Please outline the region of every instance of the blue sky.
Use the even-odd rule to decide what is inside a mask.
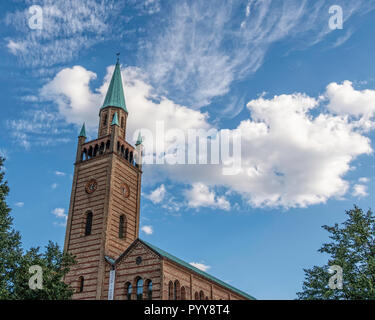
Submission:
[[[344,221],[344,211],[355,203],[364,209],[371,208],[374,188],[374,168],[373,153],[375,98],[374,29],[375,1],[229,1],[224,3],[211,1],[109,1],[23,1],[1,1],[0,90],[1,100],[0,153],[7,158],[5,168],[11,191],[8,199],[16,227],[21,233],[25,247],[44,246],[49,239],[63,245],[78,132],[82,123],[86,121],[89,138],[95,138],[98,115],[115,61],[115,53],[120,52],[126,100],[129,113],[127,139],[134,144],[133,134],[138,128],[154,129],[156,120],[163,121],[168,129],[178,128],[184,130],[195,128],[241,130],[243,172],[234,176],[221,175],[222,165],[144,165],[141,210],[141,238],[189,262],[194,262],[212,274],[260,299],[293,299],[301,288],[304,274],[302,269],[325,263],[326,257],[316,251],[328,238],[321,225]],[[337,4],[343,9],[343,29],[330,30],[329,7]],[[43,9],[43,29],[30,29],[28,22],[31,16],[29,9],[34,3]]]

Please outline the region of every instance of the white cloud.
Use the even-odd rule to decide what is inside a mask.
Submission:
[[[24,202],[16,202],[14,205],[17,207],[23,207],[24,206]]]
[[[367,183],[371,180],[370,179],[366,177],[362,177],[358,179],[359,182],[363,183]]]
[[[146,226],[142,226],[141,229],[145,234],[149,235],[153,234],[153,227],[149,225],[144,225]]]
[[[66,127],[61,126],[61,116],[55,112],[50,112],[44,109],[30,110],[21,113],[16,120],[7,120],[6,123],[11,135],[18,145],[28,150],[32,145],[47,146],[64,143],[71,141],[65,136],[68,131]]]
[[[229,210],[230,208],[230,204],[228,200],[223,196],[217,196],[214,191],[210,190],[208,186],[202,183],[198,182],[193,184],[191,189],[185,190],[184,194],[188,202],[188,206],[194,208],[205,207],[220,208],[218,209]]]
[[[190,266],[191,265],[205,272],[209,269],[211,268],[211,267],[202,263],[192,262],[190,262]]]
[[[280,1],[263,0],[265,1],[249,0],[244,10],[243,2],[190,1],[176,1],[171,7],[171,13],[148,38],[141,61],[145,63],[145,69],[152,79],[152,83],[159,93],[167,94],[170,99],[196,108],[210,104],[215,97],[224,95],[230,90],[232,82],[255,72],[262,65],[264,57],[272,44],[282,40],[294,39],[299,49],[322,41],[326,35],[332,32],[328,25],[329,16],[328,11],[330,4],[323,0],[319,0],[312,2],[296,0]],[[374,9],[375,5],[363,0],[355,1],[340,1],[344,14],[344,24],[353,14],[366,13]],[[345,42],[350,34],[346,35],[338,39],[334,45],[338,46]]]
[[[66,176],[66,173],[56,170],[54,173],[56,174],[54,175],[61,176]]]
[[[252,206],[259,207],[263,206],[302,207],[325,202],[332,197],[341,197],[348,191],[349,183],[344,178],[345,174],[351,169],[351,162],[360,155],[372,153],[370,139],[362,134],[357,122],[352,122],[345,116],[333,115],[326,112],[316,113],[317,109],[321,107],[321,100],[309,97],[303,94],[294,94],[276,96],[269,99],[262,97],[248,102],[248,108],[251,113],[251,118],[242,121],[238,127],[242,134],[242,173],[232,176],[223,176],[221,172],[222,166],[188,166],[183,167],[166,166],[169,178],[186,183],[186,179],[194,183],[198,181],[211,186],[223,186],[242,195]],[[213,203],[213,196],[201,197],[198,191],[195,198],[191,195],[192,199],[197,199],[196,206],[200,203]],[[191,206],[196,203],[191,200]]]
[[[53,183],[51,186],[52,189],[56,189],[58,186],[58,184],[57,183]]]
[[[59,114],[69,123],[80,125],[85,121],[90,128],[98,124],[98,115],[100,104],[103,100],[101,94],[92,93],[89,87],[89,82],[96,78],[96,74],[87,70],[80,66],[75,66],[71,68],[66,68],[62,70],[55,76],[53,80],[48,83],[41,89],[40,94],[41,98],[47,101],[54,101],[58,106]]]
[[[65,213],[65,209],[63,208],[56,208],[51,212],[59,219],[64,219],[66,222],[67,218],[67,214]]]
[[[114,33],[112,28],[116,26],[116,36],[120,36],[120,30],[122,30],[120,10],[125,6],[120,2],[113,0],[103,0],[99,1],[93,0],[80,1],[70,0],[58,1],[42,0],[37,3],[42,9],[43,19],[42,30],[31,30],[28,25],[28,21],[32,15],[28,12],[29,7],[35,3],[31,0],[26,0],[27,8],[7,13],[5,19],[6,25],[11,27],[16,31],[17,37],[8,41],[7,47],[13,54],[18,56],[23,64],[27,66],[50,66],[59,63],[65,63],[76,57],[83,49],[87,49],[100,42],[111,39],[111,37]]]
[[[353,34],[353,31],[349,29],[345,34],[337,39],[333,46],[334,48],[337,47],[341,46],[342,45],[350,39]]]
[[[146,177],[154,183],[164,183],[163,179],[170,179],[175,182],[189,183],[198,187],[200,182],[205,187],[220,186],[239,194],[253,206],[305,207],[314,204],[323,203],[334,197],[342,197],[349,190],[349,184],[344,175],[351,169],[351,163],[357,156],[372,152],[369,138],[364,135],[365,131],[375,127],[369,119],[363,120],[366,114],[372,114],[372,105],[373,93],[368,90],[360,91],[353,88],[350,82],[346,81],[343,85],[333,84],[328,85],[325,99],[315,98],[299,93],[288,95],[284,94],[270,98],[263,96],[248,103],[249,118],[242,121],[237,128],[242,134],[242,173],[235,176],[222,176],[222,165],[167,166],[152,166]],[[137,129],[145,128],[155,132],[155,121],[159,120],[165,123],[165,130],[177,128],[186,131],[191,128],[213,128],[208,122],[208,114],[177,104],[167,98],[156,95],[145,74],[139,68],[127,67],[123,72],[126,101],[129,112],[127,137],[129,141]],[[54,90],[61,115],[67,122],[80,123],[90,120],[92,130],[97,126],[97,111],[103,99],[113,71],[113,66],[109,67],[103,85],[92,93],[88,83],[97,76],[83,67],[78,66],[64,69],[47,85]],[[208,197],[202,199],[193,187],[190,191],[190,206],[214,206],[227,210],[231,207],[227,199],[213,195],[213,191],[205,189]],[[353,120],[347,113],[353,114],[357,103],[362,110]],[[344,87],[344,93],[356,99],[340,99],[338,92]],[[77,84],[72,88],[69,80]],[[148,150],[146,138],[145,145]]]
[[[155,131],[155,121],[161,120],[165,122],[166,130],[170,128],[180,128],[184,130],[191,128],[207,128],[207,114],[176,104],[172,101],[164,97],[157,97],[152,93],[153,89],[147,82],[145,75],[140,69],[132,67],[127,67],[122,71],[122,75],[124,82],[125,97],[129,116],[127,124],[128,137],[132,137],[133,133],[140,128],[146,128]],[[85,122],[89,130],[96,128],[98,123],[98,115],[99,109],[104,99],[115,66],[108,67],[103,85],[94,92],[90,90],[89,84],[91,80],[96,79],[96,74],[80,66],[73,66],[75,67],[62,69],[54,78],[42,88],[40,93],[42,98],[57,103],[59,111],[59,115],[69,123],[80,125]],[[151,114],[154,115],[152,117],[146,116]]]
[[[329,100],[328,109],[337,114],[344,115],[352,115],[357,117],[362,116],[369,118],[373,116],[375,111],[375,90],[369,90],[369,89],[360,91],[353,88],[352,82],[348,81],[344,81],[342,84],[334,83],[329,84],[327,87],[326,95]]]
[[[161,184],[159,187],[154,190],[148,195],[146,195],[146,199],[147,198],[153,202],[155,204],[161,203],[163,201],[166,194],[166,190],[164,184]]]
[[[358,184],[355,184],[353,187],[353,191],[352,195],[359,198],[368,196],[367,190],[367,186]]]
[[[19,53],[25,52],[26,48],[24,43],[20,42],[17,43],[12,40],[8,40],[7,47],[12,54],[17,55]]]

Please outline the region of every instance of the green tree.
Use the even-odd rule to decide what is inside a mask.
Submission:
[[[14,288],[15,271],[20,267],[22,259],[21,236],[12,228],[13,220],[9,213],[10,213],[10,209],[7,205],[5,200],[9,192],[9,188],[6,181],[3,182],[4,176],[3,166],[4,158],[0,157],[0,299],[10,299]]]
[[[65,283],[62,280],[69,270],[69,267],[75,262],[72,256],[62,252],[57,244],[50,241],[46,247],[45,251],[42,253],[39,252],[39,248],[32,248],[23,255],[21,266],[17,269],[14,290],[13,294],[15,299],[27,299],[50,300],[61,300],[70,299],[74,291]],[[41,267],[42,275],[42,289],[31,289],[29,285],[30,278],[33,274],[29,273],[29,268],[36,265]]]
[[[13,223],[10,214],[10,209],[6,203],[6,197],[10,191],[6,181],[3,182],[4,178],[4,173],[3,169],[4,158],[0,157],[0,299],[41,299],[45,300],[60,299],[70,299],[74,291],[66,284],[62,280],[69,270],[69,267],[75,263],[74,258],[70,255],[62,251],[56,243],[49,242],[44,252],[41,253],[39,248],[32,248],[25,252],[22,249],[21,238],[18,232],[13,229]],[[40,266],[42,273],[42,288],[31,289],[29,285],[29,280],[34,275],[29,272],[30,266]]]
[[[315,266],[310,269],[304,269],[305,273],[305,280],[303,284],[302,291],[297,293],[298,299],[323,299],[352,300],[375,299],[375,218],[371,210],[364,212],[356,206],[352,209],[345,212],[348,217],[346,221],[340,225],[336,224],[331,227],[326,225],[322,227],[330,233],[331,242],[323,244],[319,252],[328,254],[330,257],[327,264],[321,267]],[[334,289],[329,286],[329,280],[333,275],[329,273],[329,267],[335,265],[341,267],[343,272],[342,289]]]

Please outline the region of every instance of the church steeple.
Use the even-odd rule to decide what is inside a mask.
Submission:
[[[105,99],[103,104],[102,109],[110,106],[122,108],[125,112],[128,112],[126,106],[124,95],[120,66],[119,60],[117,59],[116,65],[111,80]]]
[[[126,106],[123,87],[122,80],[120,65],[119,59],[117,57],[115,68],[102,106],[99,113],[100,120],[99,124],[98,135],[99,138],[109,134],[114,130],[112,124],[115,124],[119,127],[115,130],[118,130],[118,135],[124,139],[125,139],[126,135],[126,124],[128,113]]]
[[[80,137],[82,137],[86,138],[86,136],[85,123],[83,123],[79,136]]]

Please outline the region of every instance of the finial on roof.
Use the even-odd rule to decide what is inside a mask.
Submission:
[[[137,146],[141,144],[142,144],[143,140],[141,135],[141,131],[139,131],[138,138],[135,145]]]
[[[120,53],[119,51],[117,54],[116,52],[117,59],[117,63],[119,63],[119,59]]]
[[[82,137],[86,138],[85,125],[85,123],[83,123],[79,136],[80,137]]]

